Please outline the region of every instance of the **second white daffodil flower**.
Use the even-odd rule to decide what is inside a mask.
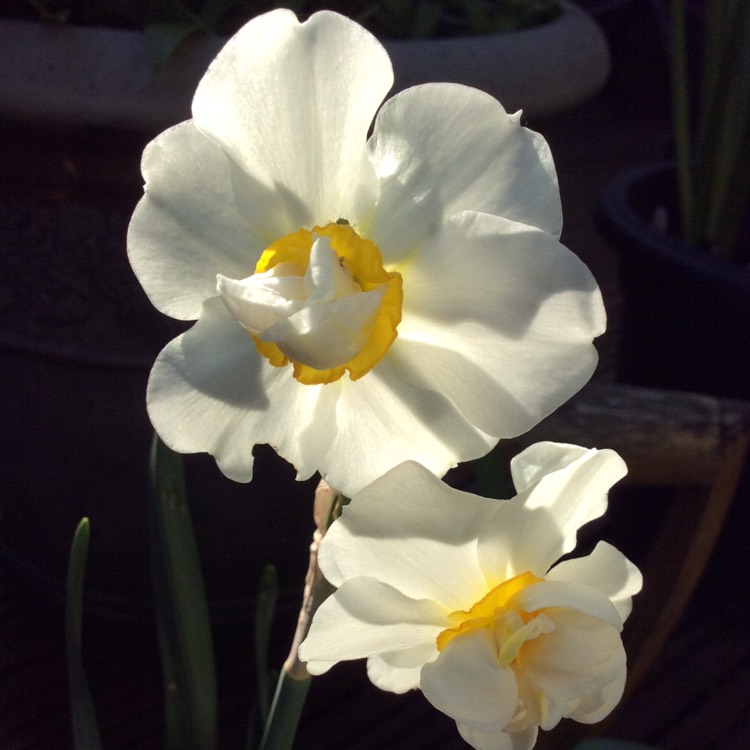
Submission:
[[[133,214],[128,237],[130,263],[154,305],[169,316],[198,323],[160,352],[150,377],[147,398],[150,419],[165,442],[179,452],[211,452],[226,475],[241,482],[251,480],[254,444],[269,443],[306,478],[319,470],[331,484],[349,495],[407,457],[441,475],[458,462],[484,455],[500,438],[522,434],[575,393],[590,377],[597,359],[591,340],[605,329],[605,317],[600,292],[588,269],[558,241],[562,220],[557,182],[548,144],[488,95],[456,84],[432,84],[405,90],[380,106],[394,79],[385,48],[358,24],[332,12],[320,12],[301,24],[290,11],[276,10],[253,20],[228,42],[203,77],[193,101],[193,119],[163,132],[145,150],[142,167],[147,191]]]
[[[478,750],[527,750],[535,744],[538,728],[551,729],[565,716],[588,724],[604,718],[621,699],[626,675],[626,659],[619,633],[631,610],[631,597],[641,589],[641,573],[617,549],[601,541],[589,556],[556,562],[575,547],[578,528],[606,512],[608,489],[627,472],[618,454],[552,443],[538,443],[517,456],[510,465],[518,495],[507,501],[490,500],[452,489],[416,463],[403,463],[361,491],[333,524],[319,547],[319,564],[324,575],[338,590],[320,606],[298,654],[313,675],[322,673],[339,661],[366,657],[370,679],[385,691],[402,692],[418,687],[435,707],[454,718],[463,737]]]

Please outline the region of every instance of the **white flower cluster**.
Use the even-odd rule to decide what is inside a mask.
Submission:
[[[608,713],[622,694],[626,665],[619,632],[641,577],[621,554],[603,543],[589,557],[552,564],[574,546],[577,527],[605,511],[607,489],[625,470],[613,453],[542,443],[519,455],[513,467],[518,496],[502,503],[456,492],[438,480],[451,466],[486,454],[500,439],[520,435],[560,406],[588,380],[598,360],[592,341],[606,327],[601,292],[586,266],[559,242],[562,220],[556,174],[547,143],[486,93],[456,84],[430,84],[409,89],[382,103],[394,77],[384,48],[358,24],[332,12],[320,12],[301,24],[291,11],[279,10],[255,18],[228,42],[205,74],[193,100],[193,118],[160,134],[144,151],[145,194],[134,212],[128,235],[129,261],[153,304],[169,316],[198,322],[159,353],[148,382],[147,405],[153,425],[166,444],[180,452],[210,452],[230,479],[251,481],[254,444],[269,443],[306,478],[316,472],[353,500],[321,546],[321,569],[338,590],[319,611],[300,653],[312,672],[323,672],[338,660],[366,657],[373,683],[398,692],[419,686],[434,705],[456,719],[464,739],[477,748],[527,748],[563,716],[594,722]]]

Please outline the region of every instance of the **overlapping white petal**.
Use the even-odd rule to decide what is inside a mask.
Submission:
[[[582,701],[592,696],[598,696],[609,684],[623,684],[626,671],[626,657],[617,628],[603,621],[585,614],[571,607],[558,607],[546,611],[556,628],[544,637],[529,642],[524,652],[523,668],[515,670],[524,704],[530,709],[543,708],[535,718],[541,728],[547,730],[555,727],[564,716],[575,717]]]
[[[268,213],[260,208],[270,202],[270,194],[263,200],[249,202],[240,209],[234,198],[231,173],[232,163],[221,149],[197,130],[191,120],[168,129],[150,143],[144,151],[141,168],[146,184],[146,194],[136,207],[129,226],[127,247],[130,263],[153,304],[161,311],[175,318],[187,320],[199,318],[203,301],[216,295],[216,274],[242,278],[253,270],[258,257],[273,236],[274,226],[268,226]]]
[[[561,246],[549,233],[493,215],[465,211],[454,214],[435,232],[432,242],[408,260],[407,293],[404,300],[404,317],[390,356],[402,378],[421,387],[444,393],[475,426],[493,436],[512,437],[524,433],[570,397],[577,388],[572,384],[587,381],[596,367],[597,355],[591,344],[591,331],[604,332],[605,312],[594,281],[579,259],[571,253],[560,253]],[[547,269],[540,274],[540,264]]]
[[[163,312],[182,319],[209,318],[160,353],[148,389],[149,414],[160,437],[174,449],[210,452],[227,475],[244,482],[252,477],[252,446],[267,441],[305,477],[318,470],[339,490],[351,494],[408,457],[440,475],[459,462],[483,455],[498,439],[522,434],[576,392],[590,377],[597,359],[591,340],[604,330],[605,319],[600,292],[586,267],[557,241],[561,224],[558,186],[548,145],[487,94],[453,84],[426,85],[403,92],[378,109],[392,81],[391,64],[382,46],[356,23],[334,13],[320,12],[301,24],[290,11],[274,11],[249,22],[222,50],[198,87],[193,104],[193,120],[166,131],[145,150],[143,163],[146,191],[133,216],[128,239],[130,261],[151,300]],[[321,371],[339,365],[362,346],[380,291],[318,298],[279,268],[254,276],[260,254],[279,239],[342,219],[379,248],[387,272],[402,274],[403,303],[395,341],[369,372],[358,378],[303,386],[293,379],[291,363],[277,368],[260,354],[248,332],[279,347],[280,356]],[[219,314],[221,299],[232,315]]]
[[[324,11],[313,15],[302,25],[289,10],[277,10],[255,18],[231,38],[210,66],[199,85],[193,101],[193,116],[196,127],[220,144],[229,157],[284,204],[293,229],[346,217],[353,223],[368,219],[377,196],[377,179],[366,153],[366,136],[378,108],[393,83],[392,66],[383,46],[359,25],[342,16]]]
[[[435,83],[407,89],[388,100],[379,112],[369,144],[371,156],[380,180],[380,197],[372,223],[371,236],[388,260],[396,260],[437,231],[445,220],[466,210],[496,215],[543,230],[558,238],[562,228],[562,213],[553,160],[547,144],[539,134],[519,126],[520,113],[508,114],[496,99],[476,89],[449,83]]]
[[[616,609],[622,622],[626,620],[630,613],[633,595],[642,588],[642,578],[638,569],[615,548],[606,542],[600,541],[591,554],[580,558],[568,559],[554,566],[548,573],[546,577],[548,581],[577,581],[601,592],[610,600]]]
[[[492,633],[487,629],[473,631],[451,641],[435,661],[425,665],[422,671],[420,686],[426,698],[437,708],[452,717],[459,723],[487,733],[500,732],[510,722],[516,710],[518,699],[518,689],[514,672],[509,669],[499,669],[497,663],[497,645]]]
[[[327,579],[335,586],[340,586],[347,580],[363,576],[372,576],[398,589],[413,599],[429,598],[442,604],[448,612],[469,607],[485,590],[484,578],[476,552],[477,538],[482,529],[502,510],[500,505],[449,487],[418,463],[409,462],[400,465],[357,494],[356,512],[348,512],[328,531],[325,544],[321,545],[318,559]],[[397,505],[398,530],[394,530],[394,519],[390,512],[391,504]],[[388,498],[384,509],[381,499]]]
[[[213,446],[219,467],[225,475],[237,481],[249,481],[252,477],[253,458],[252,450],[255,443],[268,443],[295,465],[300,479],[309,478],[323,462],[335,429],[336,389],[302,385],[278,368],[266,367],[254,348],[246,346],[249,336],[227,309],[219,297],[205,301],[199,322],[184,334],[171,342],[158,356],[149,379],[147,394],[148,413],[155,426],[169,425],[168,435],[172,449],[185,453],[200,452],[207,444]],[[290,409],[295,416],[295,429],[291,430],[286,423]]]
[[[639,571],[618,550],[601,542],[590,556],[551,565],[574,546],[577,529],[606,511],[606,492],[625,472],[623,461],[612,451],[588,450],[565,444],[545,443],[532,446],[514,459],[513,472],[522,492],[508,501],[491,500],[450,489],[424,468],[410,462],[398,466],[357,494],[323,539],[319,559],[322,572],[339,589],[319,608],[299,655],[318,674],[337,660],[368,658],[368,674],[377,686],[397,693],[418,686],[435,706],[455,719],[463,737],[477,749],[527,750],[534,745],[537,729],[552,729],[564,716],[585,722],[597,721],[609,713],[622,696],[627,665],[619,632],[642,581]]]
[[[328,238],[317,238],[313,244],[307,269],[301,275],[292,263],[282,263],[267,272],[255,274],[243,280],[229,279],[221,275],[217,278],[217,288],[227,306],[244,328],[263,341],[276,343],[283,354],[295,361],[304,361],[311,367],[326,369],[346,364],[359,352],[369,333],[368,325],[377,312],[385,292],[385,284],[364,293],[341,266]]]
[[[511,733],[503,731],[488,733],[480,731],[473,727],[457,723],[457,727],[462,737],[477,750],[530,750],[535,745],[538,733],[538,727],[533,725],[524,730]]]

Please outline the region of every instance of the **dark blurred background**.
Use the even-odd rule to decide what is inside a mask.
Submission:
[[[151,615],[147,535],[149,427],[144,404],[145,383],[153,356],[183,327],[153,311],[127,266],[125,238],[129,217],[142,192],[140,153],[159,128],[118,128],[34,120],[5,111],[0,120],[0,384],[2,407],[0,426],[0,747],[11,750],[72,748],[62,615],[63,578],[69,541],[80,515],[91,516],[92,534],[84,624],[84,656],[105,748],[162,748],[162,687],[156,635]],[[609,330],[598,342],[602,362],[594,380],[606,387],[620,380],[625,297],[617,252],[597,227],[595,216],[602,192],[621,172],[672,156],[665,2],[638,0],[580,0],[605,31],[613,69],[604,90],[572,109],[525,122],[548,139],[557,165],[565,219],[563,241],[591,267],[602,289],[609,314]],[[242,748],[253,695],[252,614],[260,565],[271,560],[280,568],[281,596],[271,658],[280,665],[293,629],[313,524],[309,511],[314,483],[294,484],[292,469],[268,450],[257,450],[257,479],[249,486],[232,485],[202,456],[186,460],[192,505],[215,626],[222,748]],[[750,638],[742,562],[747,526],[748,480],[736,492],[726,527],[695,594],[680,612],[678,625],[632,693],[601,732],[673,750],[750,746]],[[380,693],[367,682],[362,664],[342,665],[314,683],[298,734],[298,748],[463,748],[452,723],[415,694],[404,697]],[[613,493],[612,518],[601,532],[644,565],[674,494],[667,488],[630,488]],[[34,3],[11,0],[7,13],[33,20],[47,13],[47,24],[62,21],[67,10],[83,12],[97,3]],[[674,440],[683,439],[685,423],[704,442],[720,443],[726,423],[697,425],[691,412],[678,422]],[[743,407],[721,402],[722,413],[739,414],[740,431],[745,430]],[[691,30],[698,39],[702,3],[694,3]],[[0,25],[0,45],[12,50],[12,33]],[[555,747],[569,747],[576,737],[563,730]],[[678,544],[663,550],[664,561],[684,554]],[[664,385],[628,377],[624,381]]]

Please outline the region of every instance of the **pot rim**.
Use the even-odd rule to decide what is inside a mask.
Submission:
[[[696,276],[700,275],[707,286],[720,289],[722,297],[746,308],[750,302],[750,272],[744,271],[741,264],[712,254],[706,250],[687,243],[679,237],[659,231],[642,216],[633,206],[632,193],[640,188],[646,179],[669,180],[669,174],[676,171],[675,161],[663,161],[640,166],[623,172],[612,180],[601,194],[595,213],[596,225],[623,260],[639,256],[647,256],[655,262],[655,272],[666,275],[674,267]],[[659,203],[654,202],[654,208],[658,208]]]

